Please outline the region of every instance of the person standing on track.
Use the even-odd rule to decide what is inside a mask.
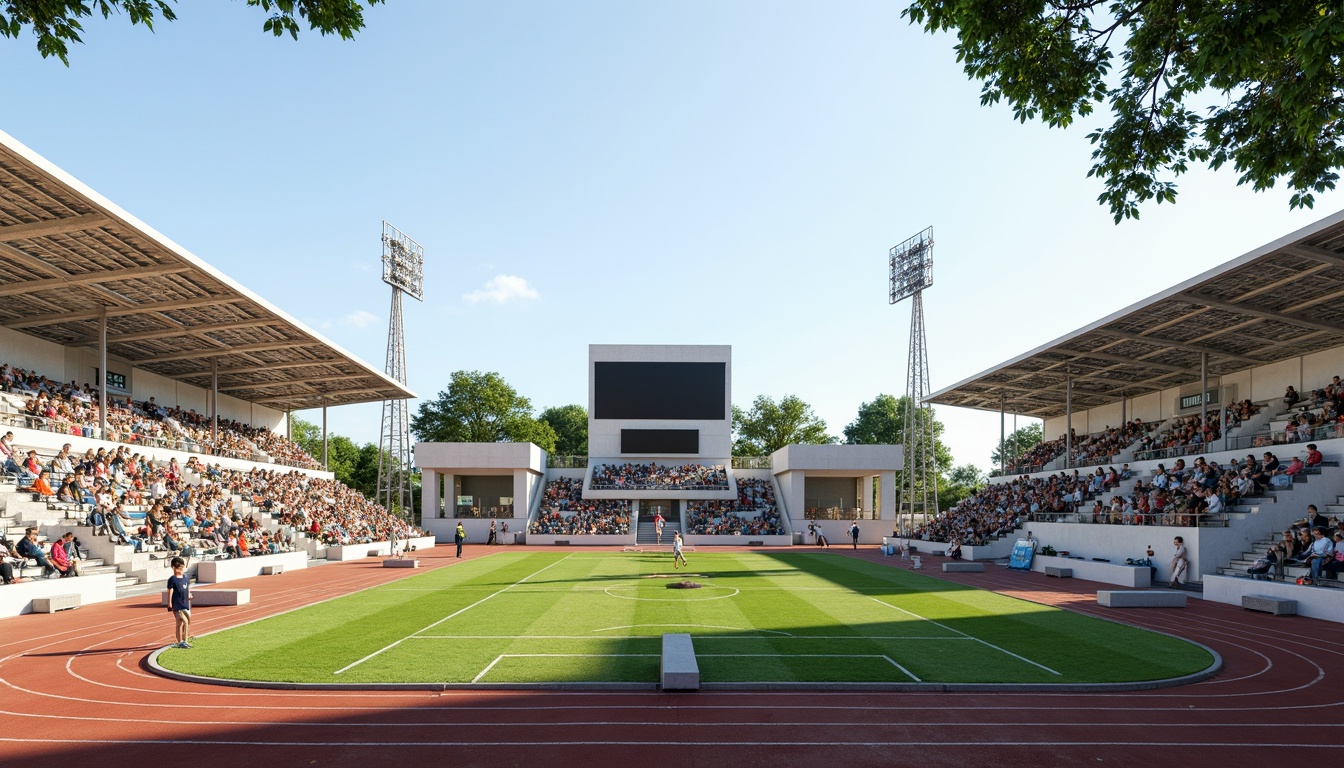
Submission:
[[[1173,541],[1175,548],[1173,559],[1171,563],[1172,574],[1170,586],[1174,588],[1179,586],[1181,577],[1184,576],[1188,566],[1188,555],[1181,536],[1176,536]]]
[[[456,545],[456,557],[461,559],[463,544],[466,538],[466,533],[463,525],[460,521],[457,525],[454,536],[454,541]]]
[[[191,592],[189,578],[185,574],[185,561],[179,557],[175,557],[169,562],[174,574],[166,581],[169,594],[169,611],[174,614],[176,643],[175,648],[191,649],[189,629]]]
[[[853,547],[856,551],[860,535],[860,528],[856,520],[852,525],[849,532],[852,540]]]
[[[680,566],[686,566],[686,561],[683,552],[683,542],[680,531],[674,531],[673,545],[674,561],[674,570]]]
[[[654,522],[657,539],[657,544],[661,546],[661,538],[663,534],[665,523],[665,521],[660,512],[655,512]]]

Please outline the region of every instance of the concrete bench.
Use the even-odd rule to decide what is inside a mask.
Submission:
[[[385,568],[418,568],[420,563],[419,559],[403,558],[391,558],[382,560],[382,566]]]
[[[279,564],[262,566],[261,571],[261,575],[281,575],[284,571],[284,566]]]
[[[81,595],[77,593],[70,593],[32,599],[32,613],[52,613],[63,610],[75,609],[81,606]]]
[[[1117,608],[1144,607],[1186,607],[1187,595],[1181,592],[1161,591],[1097,591],[1098,604],[1106,607]]]
[[[1072,569],[1052,566],[1047,566],[1044,570],[1045,575],[1049,577],[1066,578],[1072,578]]]
[[[1266,612],[1276,615],[1297,615],[1297,600],[1280,598],[1264,595],[1243,595],[1241,602],[1244,609]]]
[[[660,686],[663,691],[697,691],[700,686],[700,674],[690,634],[684,633],[663,634],[660,673]]]
[[[942,571],[946,573],[949,572],[984,572],[984,564],[976,562],[948,562],[942,564]]]
[[[199,606],[233,606],[250,604],[250,589],[191,589],[191,604],[193,608]],[[161,606],[167,606],[169,602],[169,591],[164,589],[161,593]]]

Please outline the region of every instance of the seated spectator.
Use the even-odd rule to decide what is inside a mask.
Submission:
[[[31,486],[30,490],[34,493],[44,497],[55,497],[56,491],[50,486],[50,472],[46,470],[42,470]]]
[[[1320,465],[1324,458],[1318,449],[1316,444],[1311,443],[1307,445],[1307,457],[1305,463],[1307,467],[1314,467]]]
[[[1285,394],[1283,398],[1283,402],[1286,407],[1291,407],[1300,401],[1300,396],[1296,391],[1293,386],[1290,385],[1286,387]]]
[[[1306,563],[1309,567],[1312,581],[1316,583],[1320,579],[1323,566],[1329,561],[1334,560],[1334,546],[1332,541],[1325,537],[1324,530],[1320,528],[1312,528],[1313,541],[1306,555]]]
[[[23,558],[35,560],[42,568],[44,577],[52,574],[57,571],[46,556],[38,542],[38,530],[35,526],[26,529],[24,538],[20,540],[16,547],[18,555]]]
[[[66,545],[67,542],[73,542],[74,534],[67,531],[60,539],[52,543],[50,549],[50,561],[54,569],[59,573],[61,578],[79,575],[77,567]]]

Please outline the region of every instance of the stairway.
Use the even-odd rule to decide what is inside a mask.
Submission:
[[[636,536],[636,543],[641,545],[658,546],[658,539],[655,524],[651,521],[641,521],[638,525]],[[664,526],[661,546],[671,548],[674,532],[680,530],[680,523],[667,521]]]

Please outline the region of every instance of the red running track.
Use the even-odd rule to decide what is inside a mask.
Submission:
[[[0,621],[0,766],[51,764],[97,768],[158,764],[288,766],[661,766],[1000,766],[1250,766],[1265,761],[1335,765],[1344,739],[1344,630],[1336,624],[1299,617],[1275,617],[1193,599],[1186,610],[1140,609],[1103,613],[1094,600],[1096,585],[992,568],[985,573],[937,575],[971,585],[1187,637],[1216,649],[1226,662],[1222,673],[1205,682],[1160,691],[1104,694],[940,693],[644,693],[477,691],[421,692],[296,692],[232,689],[167,680],[146,672],[147,655],[171,640],[172,624],[154,594],[52,615],[29,615]],[[202,634],[417,573],[357,560],[239,582],[253,591],[250,606],[197,608],[192,629]],[[444,548],[417,553],[426,567],[449,567],[457,561]],[[893,564],[872,549],[836,550],[834,554]],[[470,558],[498,551],[469,546]]]

